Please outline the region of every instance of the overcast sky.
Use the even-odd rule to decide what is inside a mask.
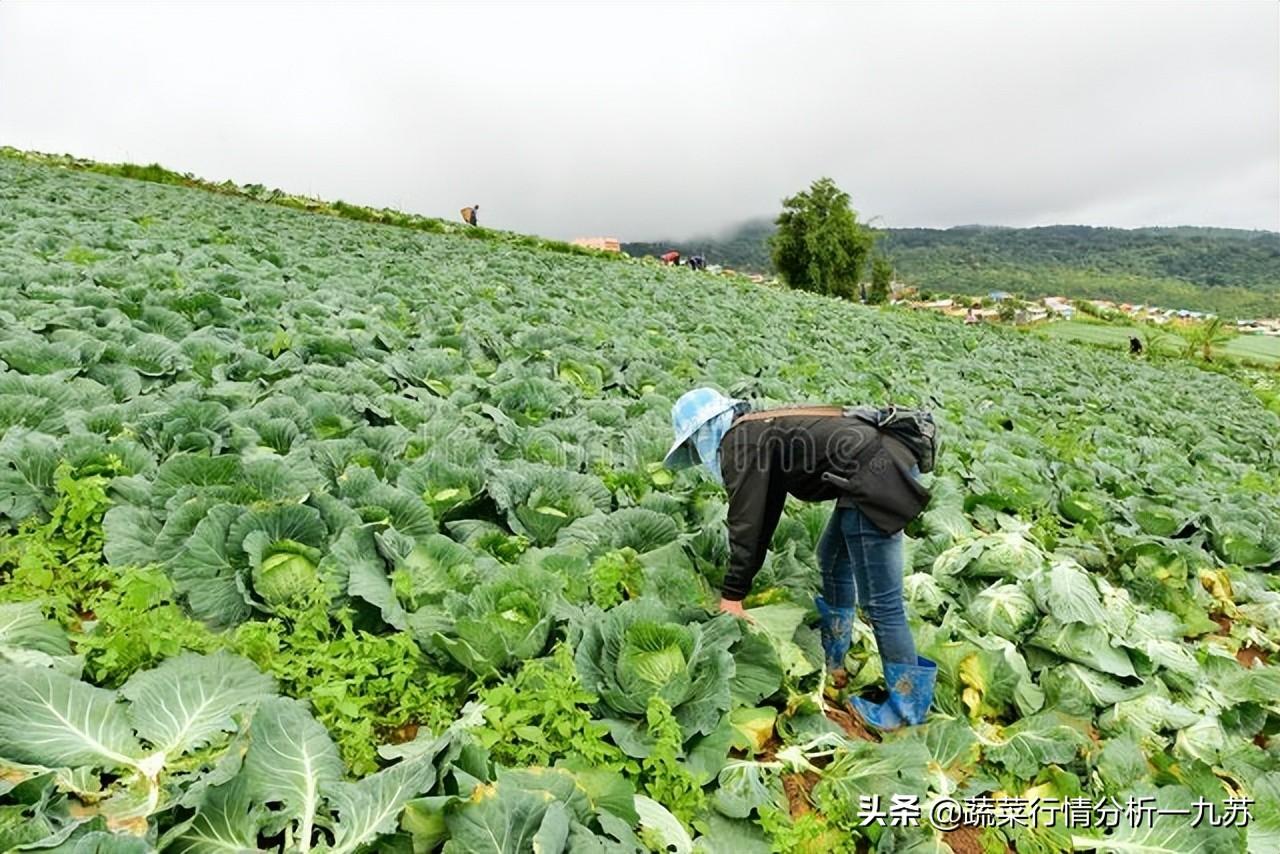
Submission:
[[[454,218],[464,204],[480,203],[480,223],[553,236],[612,235],[631,240],[712,233],[748,218],[775,215],[781,198],[828,174],[850,193],[859,212],[887,226],[1078,223],[1123,226],[1188,224],[1280,229],[1280,5],[1275,2],[996,3],[484,4],[43,3],[0,1],[0,144],[119,161],[152,162],[205,176]]]

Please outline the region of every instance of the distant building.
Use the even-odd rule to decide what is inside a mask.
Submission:
[[[1062,297],[1047,297],[1043,299],[1043,304],[1048,311],[1065,319],[1072,319],[1075,312],[1074,306],[1066,299]]]
[[[570,244],[603,251],[614,252],[621,252],[621,247],[618,238],[614,237],[583,237],[573,239]]]
[[[1008,292],[1002,291],[994,291],[989,293],[990,298],[998,302],[1011,298],[1012,295]]]
[[[1251,320],[1238,320],[1235,325],[1238,331],[1245,333],[1272,336],[1280,336],[1280,318],[1262,318]]]

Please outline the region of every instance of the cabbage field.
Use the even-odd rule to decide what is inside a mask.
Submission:
[[[1232,375],[1124,357],[989,328],[676,271],[328,217],[227,196],[0,158],[0,849],[81,852],[559,852],[970,851],[1277,852],[1280,844],[1280,603],[1280,419]],[[724,492],[698,470],[662,470],[672,400],[702,383],[760,402],[894,402],[932,408],[944,437],[929,510],[908,529],[908,608],[920,652],[939,662],[938,693],[927,725],[875,736],[839,710],[817,640],[815,543],[831,507],[791,503],[748,602],[754,625],[714,612],[727,555]],[[882,683],[869,628],[857,624],[847,693]]]

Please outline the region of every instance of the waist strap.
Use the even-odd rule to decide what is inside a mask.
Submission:
[[[777,408],[748,413],[739,417],[736,422],[768,420],[778,417],[792,416],[821,417],[843,416],[844,407],[833,405],[815,405],[811,406],[798,406]]]

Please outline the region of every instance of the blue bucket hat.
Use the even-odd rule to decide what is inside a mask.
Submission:
[[[727,397],[710,388],[697,388],[683,394],[672,407],[672,420],[675,442],[662,461],[667,468],[677,469],[703,462],[718,478],[718,443],[732,421],[732,414],[747,405],[745,401]],[[718,430],[702,430],[711,426],[718,426]]]

